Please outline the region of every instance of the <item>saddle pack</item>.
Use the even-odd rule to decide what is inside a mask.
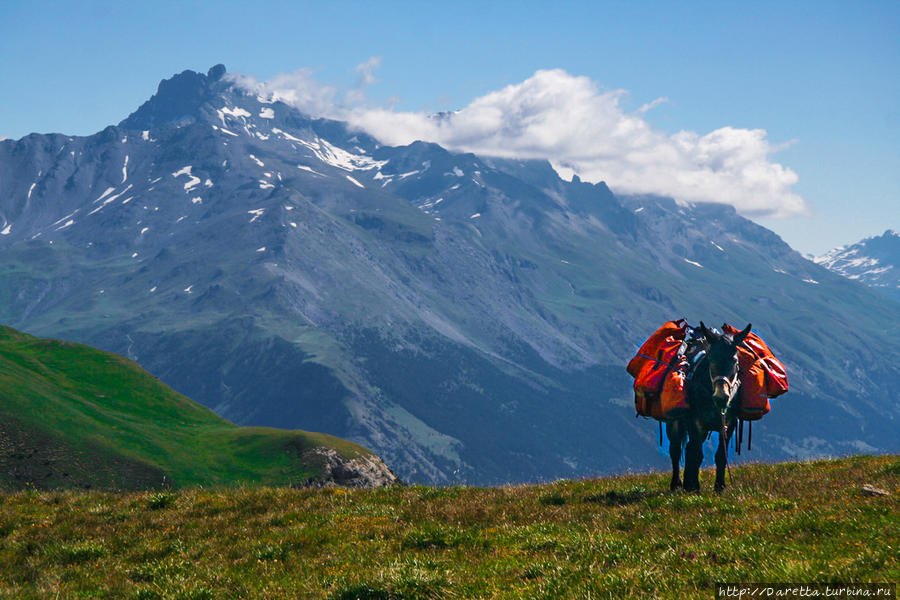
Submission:
[[[740,419],[751,421],[759,419],[770,411],[770,398],[774,398],[788,391],[788,384],[785,367],[774,355],[761,337],[751,332],[738,347],[738,355],[741,386],[740,390],[741,408]],[[740,331],[726,323],[722,330],[727,334],[733,336]]]
[[[690,409],[688,402],[687,381],[691,374],[692,365],[690,359],[692,340],[690,335],[691,329],[684,319],[667,322],[648,338],[628,364],[627,371],[634,379],[635,408],[638,415],[665,421],[677,419]],[[738,348],[739,376],[741,381],[740,396],[741,410],[738,418],[750,421],[759,419],[771,410],[769,400],[787,391],[788,386],[785,368],[759,336],[750,332]],[[733,336],[740,331],[726,324],[723,329],[726,334]]]
[[[627,366],[627,371],[635,378],[634,387],[636,414],[661,420],[675,419],[689,410],[686,385],[689,364],[685,356],[687,345],[686,339],[688,326],[684,319],[666,323],[647,339]]]

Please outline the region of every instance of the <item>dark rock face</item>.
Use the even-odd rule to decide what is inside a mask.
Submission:
[[[209,89],[208,84],[217,81],[224,73],[224,66],[219,65],[210,69],[210,77],[188,70],[160,82],[157,93],[120,124],[121,128],[137,130],[151,129],[169,123],[186,124],[194,121],[198,116],[197,111],[204,101],[208,99]]]
[[[226,71],[225,65],[220,63],[212,67],[208,70],[207,77],[210,82],[215,82],[222,78]]]
[[[120,124],[85,139],[47,134],[0,142],[0,321],[37,334],[76,340],[129,356],[178,389],[236,423],[321,431],[352,440],[376,451],[405,481],[499,483],[560,478],[665,466],[655,446],[656,424],[635,420],[626,363],[640,343],[665,320],[685,316],[692,322],[753,324],[788,367],[791,390],[755,430],[753,458],[770,459],[896,450],[900,373],[898,304],[805,259],[771,232],[718,205],[680,205],[667,198],[617,196],[604,184],[562,181],[545,161],[516,161],[449,152],[433,143],[390,148],[342,123],[312,118],[234,87],[217,65],[206,75],[186,71],[161,84],[156,95]]]

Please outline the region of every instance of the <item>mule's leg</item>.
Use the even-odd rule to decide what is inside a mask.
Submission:
[[[670,484],[670,490],[673,491],[682,488],[683,486],[680,476],[680,463],[683,447],[685,431],[684,427],[679,426],[679,422],[675,421],[666,423],[666,434],[669,441],[669,453],[672,465],[672,478]]]
[[[715,456],[716,470],[715,491],[721,493],[726,488],[725,479],[725,472],[727,464],[727,446],[733,431],[730,426],[725,435],[719,435],[720,441]]]
[[[688,441],[685,450],[684,490],[700,492],[699,474],[699,470],[703,460],[702,446],[704,441],[703,432],[699,427],[692,423],[688,432]]]

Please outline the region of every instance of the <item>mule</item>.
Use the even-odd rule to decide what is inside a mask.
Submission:
[[[701,321],[700,336],[692,339],[688,349],[688,358],[695,362],[687,386],[687,398],[690,409],[683,417],[666,423],[666,431],[670,444],[669,450],[673,471],[670,487],[672,491],[682,488],[688,491],[700,491],[699,470],[703,460],[703,443],[712,431],[719,432],[719,443],[715,456],[716,471],[715,491],[721,493],[725,488],[725,471],[727,463],[727,445],[734,431],[740,409],[738,355],[738,347],[752,329],[750,324],[742,331],[732,336],[711,331]],[[680,475],[681,452],[684,451],[684,480]]]

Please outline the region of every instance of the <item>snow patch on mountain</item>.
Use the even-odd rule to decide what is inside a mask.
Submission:
[[[130,183],[123,191],[117,194],[108,197],[104,199],[102,204],[87,214],[90,216],[100,211],[106,206],[120,197],[130,190],[133,186]]]
[[[197,177],[192,174],[192,166],[188,165],[177,171],[171,174],[173,177],[177,178],[182,175],[187,175],[189,179],[187,183],[184,184],[184,190],[187,192],[191,191],[192,188],[200,184],[201,180]]]
[[[225,116],[230,116],[234,118],[249,117],[251,116],[251,113],[241,108],[234,108],[224,107],[216,111],[224,127],[226,125]]]
[[[883,291],[889,295],[897,295],[897,291],[900,287],[900,268],[896,268],[900,263],[900,233],[892,229],[888,229],[880,236],[870,237],[848,246],[841,246],[812,259],[818,264],[845,277]]]
[[[214,125],[211,127],[215,130],[220,131],[228,135],[235,137],[240,137],[236,134],[229,130],[223,127],[219,127]]]
[[[106,196],[115,190],[115,187],[109,187],[101,194],[102,195],[95,200],[94,199],[94,203],[96,203],[103,199]]]
[[[297,168],[314,174],[320,176],[324,177],[324,175],[313,169],[312,168],[305,165],[297,165]]]
[[[297,142],[301,142],[300,139],[278,128],[274,127],[270,130],[275,134],[281,136],[287,140]]]
[[[317,137],[312,142],[296,139],[295,140],[310,150],[321,161],[332,166],[349,171],[379,169],[385,165],[389,161],[377,161],[368,156],[362,155],[355,155],[334,145],[323,139]]]

